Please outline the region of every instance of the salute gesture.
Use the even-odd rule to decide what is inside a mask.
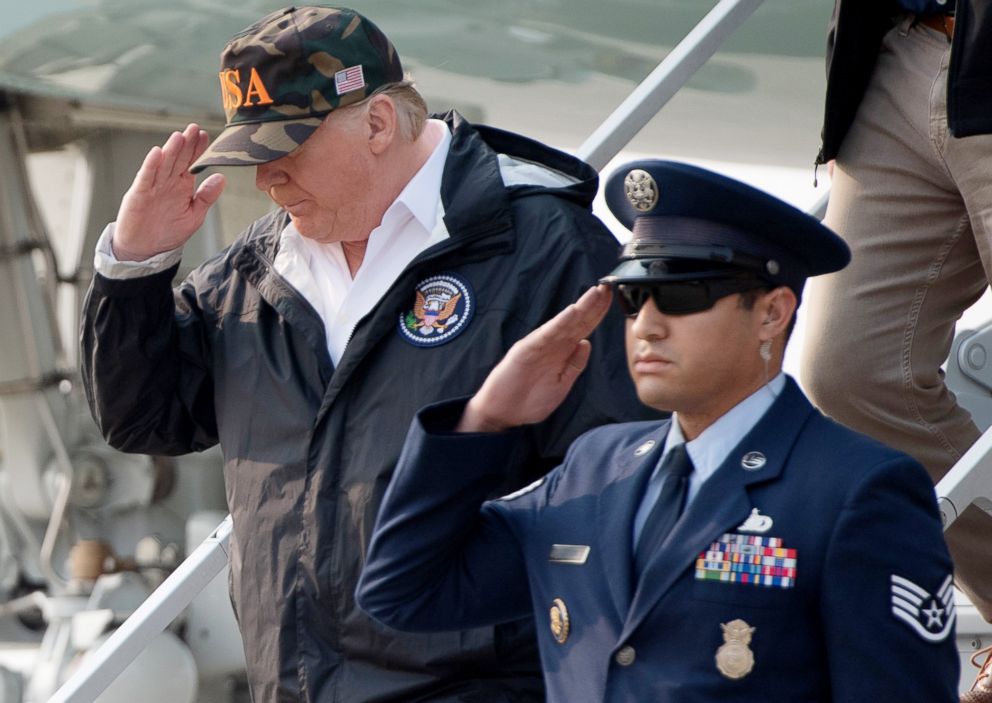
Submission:
[[[606,315],[612,299],[610,287],[599,285],[588,290],[572,305],[513,345],[502,360],[490,373],[480,389],[467,404],[456,430],[460,432],[499,432],[515,426],[538,423],[547,418],[562,402],[587,364],[592,348],[587,338]]]
[[[183,132],[174,132],[162,147],[154,146],[146,156],[131,186],[122,199],[113,236],[113,251],[118,260],[140,261],[184,245],[202,224],[207,212],[223,191],[226,181],[222,174],[211,174],[196,188],[195,177],[187,170],[205,150],[209,140],[207,133],[195,124],[189,124]]]

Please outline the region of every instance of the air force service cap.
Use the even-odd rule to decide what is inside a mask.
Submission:
[[[602,282],[613,283],[640,283],[704,279],[751,273],[774,287],[787,285],[799,299],[806,277],[837,271],[851,260],[848,246],[818,220],[768,194],[730,178],[689,164],[663,160],[640,160],[621,166],[607,180],[604,197],[612,213],[633,235],[622,251],[618,265]]]
[[[359,102],[381,86],[403,81],[403,70],[396,50],[382,31],[368,19],[351,9],[320,6],[287,7],[271,13],[233,37],[221,54],[220,89],[227,122],[224,130],[189,170],[195,174],[209,166],[255,165],[277,159],[293,151],[315,132],[326,115],[335,109]]]

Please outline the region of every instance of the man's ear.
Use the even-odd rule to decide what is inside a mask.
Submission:
[[[762,341],[771,340],[785,333],[796,309],[798,303],[795,293],[791,288],[780,286],[762,295],[756,303],[755,308],[760,314],[761,320],[758,335]]]
[[[367,110],[367,120],[369,144],[372,153],[378,155],[384,152],[392,143],[398,132],[397,114],[395,104],[389,96],[383,95],[377,95],[370,100]]]

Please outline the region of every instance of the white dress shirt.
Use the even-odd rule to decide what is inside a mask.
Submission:
[[[763,416],[783,389],[786,381],[784,373],[780,372],[776,377],[743,400],[719,418],[696,438],[685,445],[694,468],[689,478],[685,504],[686,509],[704,484],[724,462],[732,451]],[[638,539],[649,514],[660,494],[664,478],[659,471],[663,459],[671,449],[686,441],[678,421],[678,413],[673,413],[662,453],[649,481],[633,524],[634,546]]]
[[[320,243],[302,236],[291,223],[283,230],[274,264],[275,268],[315,309],[324,323],[328,349],[333,363],[337,366],[357,322],[372,310],[409,263],[421,252],[448,237],[440,195],[441,180],[451,140],[450,132],[441,120],[429,120],[426,128],[434,131],[440,138],[432,154],[385,212],[379,225],[370,234],[362,264],[352,279],[341,243]]]

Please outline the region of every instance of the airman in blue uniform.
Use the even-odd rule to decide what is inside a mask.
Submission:
[[[626,312],[628,365],[642,403],[673,414],[671,420],[603,426],[577,439],[560,467],[522,492],[486,501],[503,472],[524,456],[525,429],[554,410],[583,369],[590,351],[586,338],[610,306],[610,289],[601,285],[513,347],[473,398],[431,406],[419,413],[381,510],[358,593],[360,606],[393,628],[428,631],[464,628],[535,614],[549,702],[607,701],[926,702],[955,701],[958,678],[952,572],[930,479],[914,460],[833,422],[814,409],[780,366],[806,277],[841,269],[850,257],[844,243],[810,216],[743,184],[689,165],[654,160],[631,163],[617,171],[607,183],[606,202],[633,234],[607,283]]]

